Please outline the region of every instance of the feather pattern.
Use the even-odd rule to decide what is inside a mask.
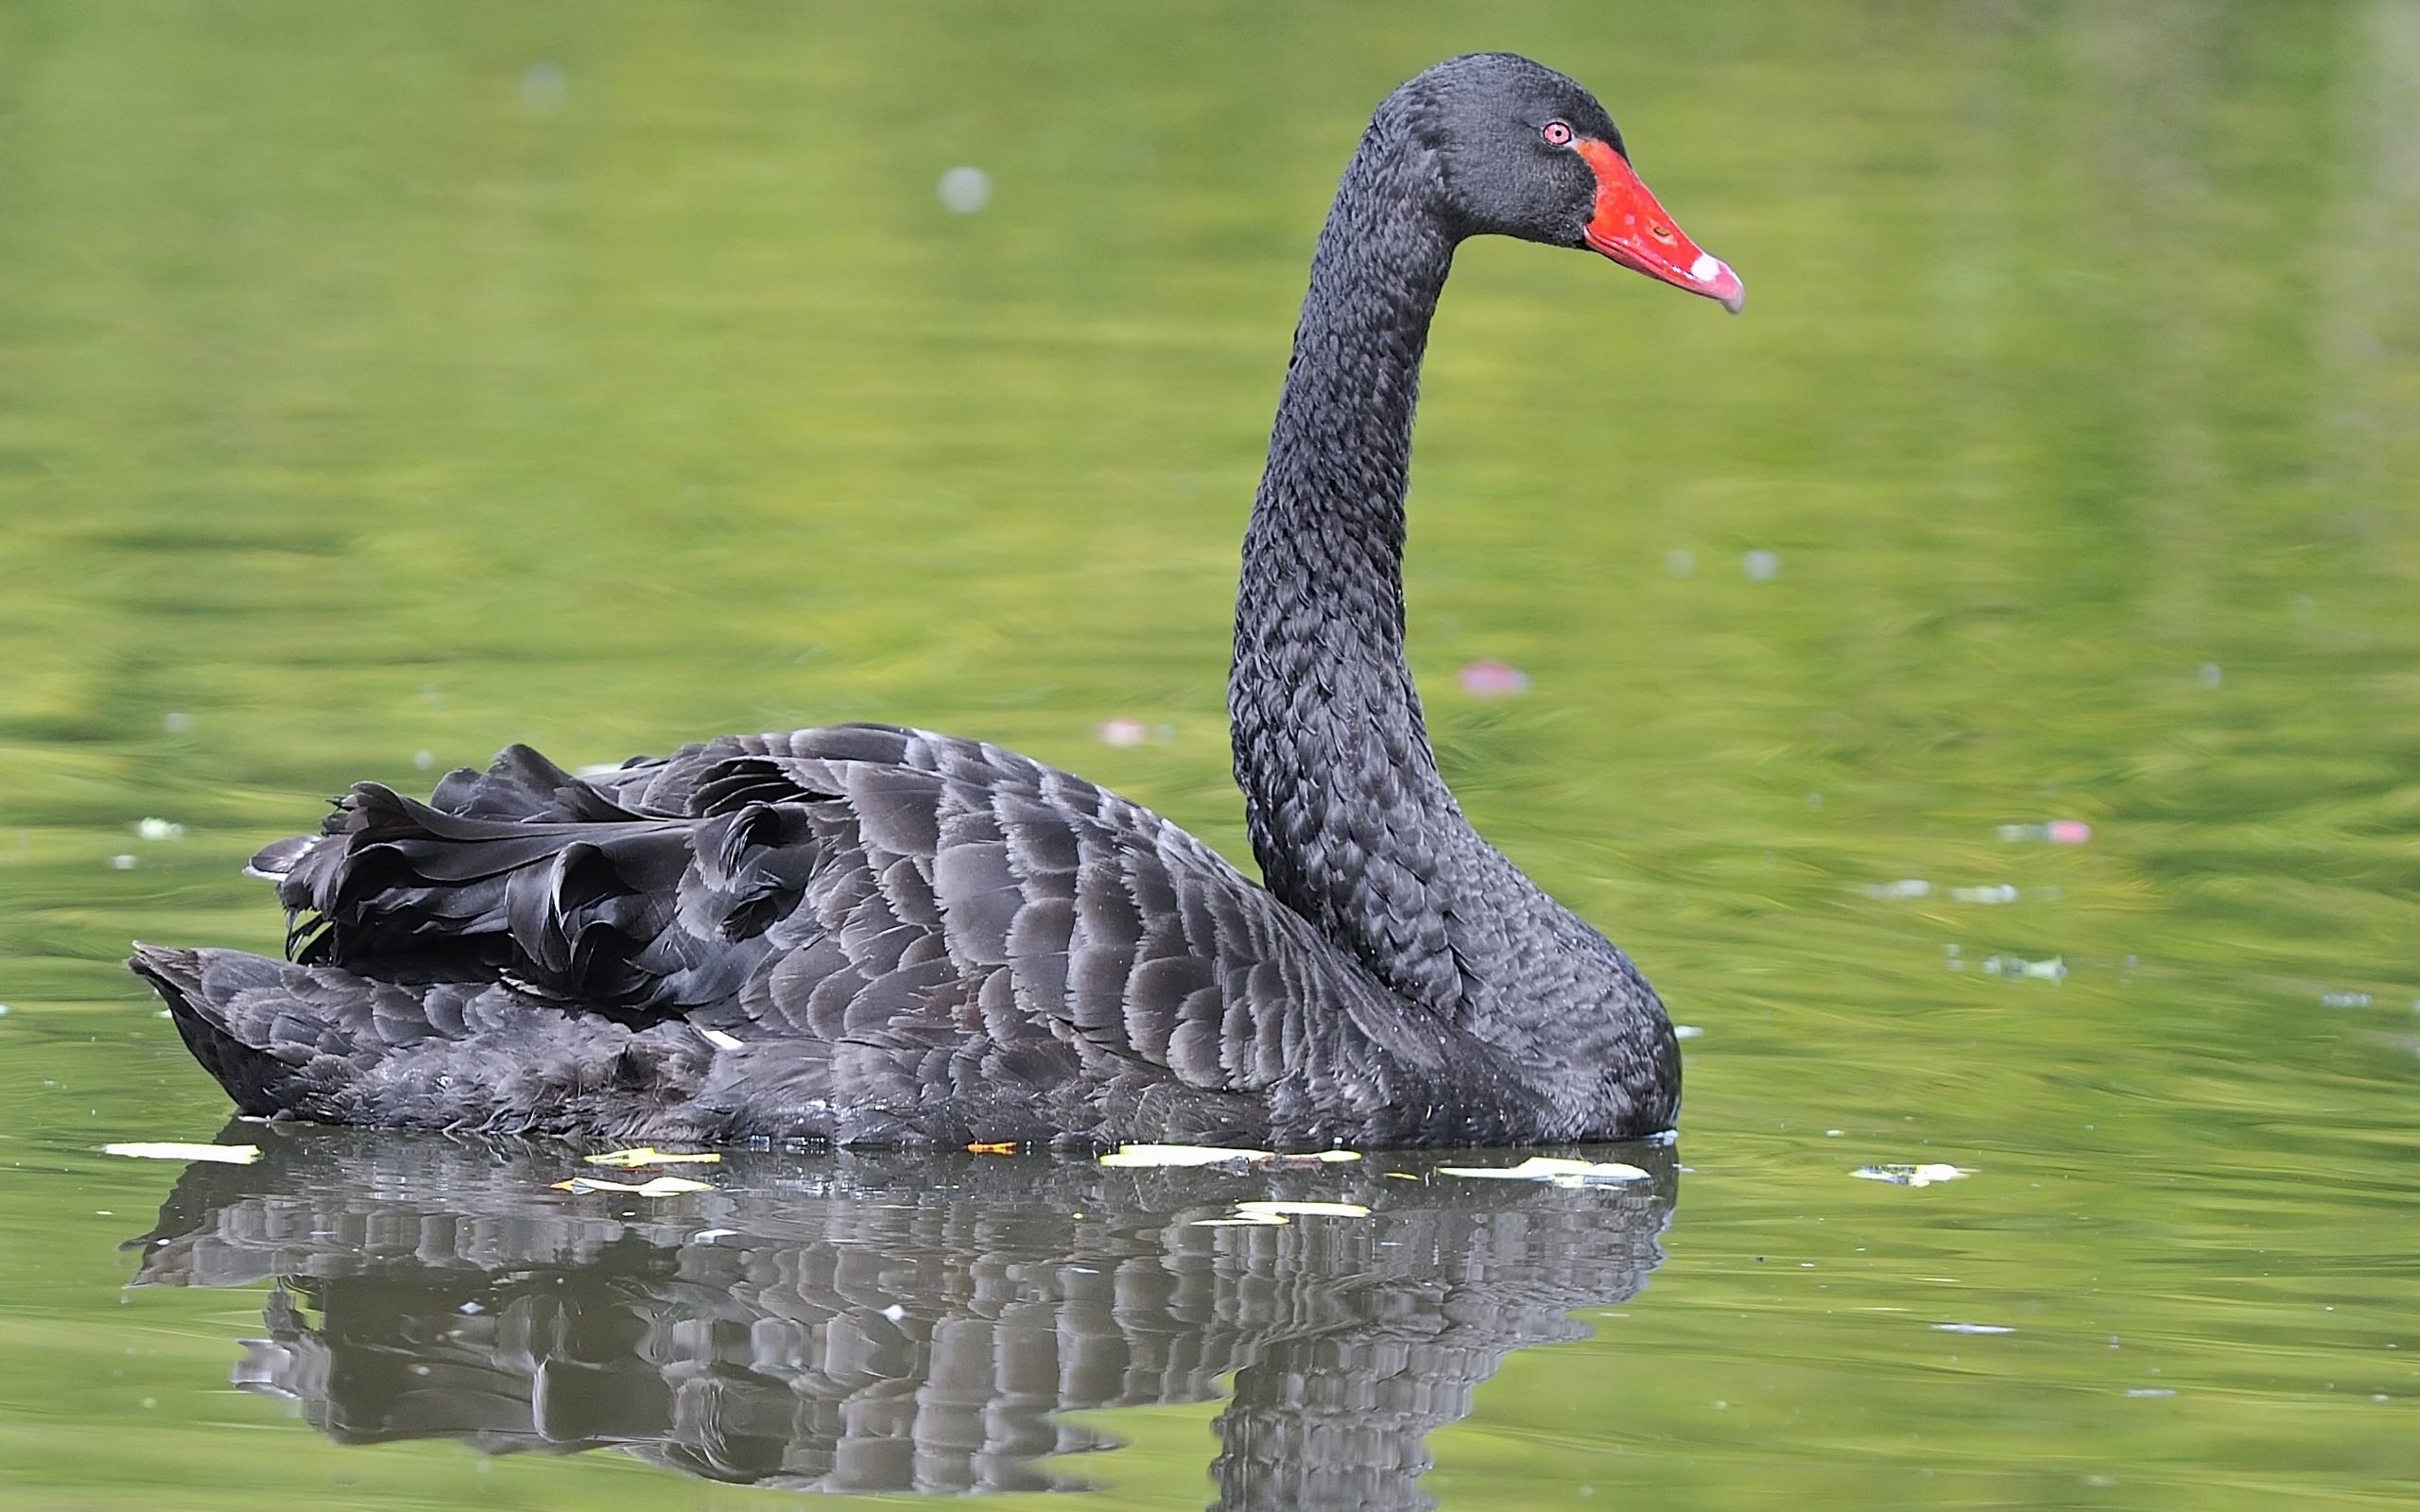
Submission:
[[[1455,153],[1544,110],[1619,137],[1579,86],[1524,60],[1495,55],[1443,63],[1395,92],[1372,120],[1322,234],[1244,554],[1229,703],[1247,821],[1268,891],[1158,815],[1080,779],[987,744],[872,723],[720,739],[581,778],[516,745],[485,770],[450,773],[424,803],[372,782],[354,786],[315,837],[277,842],[253,859],[289,912],[288,960],[139,945],[131,965],[163,993],[187,1043],[248,1113],[361,1125],[713,1143],[766,1138],[935,1146],[1007,1142],[1081,1146],[1142,1140],[1279,1145],[1512,1143],[1632,1136],[1668,1127],[1678,1108],[1679,1057],[1660,1003],[1624,954],[1532,884],[1472,828],[1439,777],[1403,648],[1403,503],[1420,361],[1457,240],[1509,215],[1478,199]],[[1578,244],[1549,220],[1513,233]]]
[[[278,885],[298,923],[290,964],[228,952],[143,951],[137,969],[200,1015],[180,1019],[205,1065],[242,1057],[227,1041],[273,1049],[266,1066],[230,1083],[245,1110],[355,1124],[717,1142],[760,1137],[920,1144],[1164,1138],[1316,1145],[1342,1138],[1451,1143],[1502,1135],[1502,1112],[1448,1108],[1443,1089],[1462,1037],[1447,1023],[1409,1019],[1370,975],[1198,841],[1150,811],[997,748],[908,729],[844,726],[714,742],[585,782],[516,747],[483,775],[455,774],[425,805],[368,782],[355,788]]]

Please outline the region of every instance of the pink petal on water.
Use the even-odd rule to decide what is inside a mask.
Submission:
[[[1490,697],[1516,696],[1528,690],[1530,680],[1527,674],[1508,663],[1491,659],[1478,661],[1465,664],[1457,673],[1458,683],[1464,692],[1476,696]]]

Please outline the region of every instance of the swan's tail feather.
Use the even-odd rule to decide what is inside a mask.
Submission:
[[[636,815],[615,803],[595,785],[566,771],[532,747],[515,743],[499,753],[485,772],[459,767],[441,779],[430,799],[432,808],[456,816],[525,821],[603,822],[636,819]]]
[[[127,965],[154,987],[191,1054],[229,1092],[242,1113],[255,1117],[300,1113],[351,1076],[352,1067],[342,1057],[330,1057],[330,1031],[339,1024],[321,1017],[326,992],[297,993],[292,988],[307,985],[308,970],[237,952],[161,947],[137,942]]]
[[[342,798],[320,835],[281,842],[257,854],[250,870],[274,879],[290,918],[286,954],[300,964],[389,971],[391,960],[436,951],[466,952],[540,995],[593,1007],[633,1026],[735,995],[769,947],[765,933],[797,907],[817,864],[845,816],[816,811],[822,796],[753,771],[765,763],[742,757],[703,768],[731,791],[711,812],[673,813],[627,807],[525,747],[510,747],[483,774],[462,769],[446,777],[426,804],[368,782]]]
[[[716,1139],[727,1114],[699,1100],[717,1047],[683,1022],[639,1033],[595,1015],[574,1015],[496,980],[382,980],[334,967],[297,965],[230,950],[168,948],[137,943],[128,965],[158,990],[187,1046],[247,1115],[372,1126],[465,1129],[510,1134],[612,1133],[619,1129]]]
[[[243,869],[245,875],[272,882],[282,882],[306,854],[320,842],[321,836],[302,835],[285,838],[260,849]]]

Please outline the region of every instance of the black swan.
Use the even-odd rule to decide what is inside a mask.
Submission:
[[[271,844],[253,862],[290,911],[289,963],[226,950],[138,947],[130,964],[161,992],[187,1046],[247,1114],[340,1124],[709,1143],[801,1139],[849,1145],[1099,1147],[1133,1140],[1306,1148],[1616,1140],[1668,1129],[1680,1102],[1677,1044],[1658,999],[1623,953],[1544,893],[1472,829],[1439,775],[1403,650],[1403,506],[1419,368],[1456,244],[1478,233],[1587,249],[1738,310],[1740,281],[1680,232],[1632,171],[1614,122],[1576,82],[1500,53],[1448,60],[1402,85],[1377,108],[1322,230],[1244,550],[1229,699],[1236,768],[1266,890],[1160,816],[1080,779],[980,742],[871,724],[723,738],[580,779],[521,746],[442,780],[428,804],[362,782],[315,834]]]

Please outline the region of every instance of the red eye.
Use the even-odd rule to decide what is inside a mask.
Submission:
[[[1548,144],[1558,146],[1566,146],[1574,140],[1573,129],[1563,121],[1555,120],[1547,123],[1542,129],[1543,137]]]

